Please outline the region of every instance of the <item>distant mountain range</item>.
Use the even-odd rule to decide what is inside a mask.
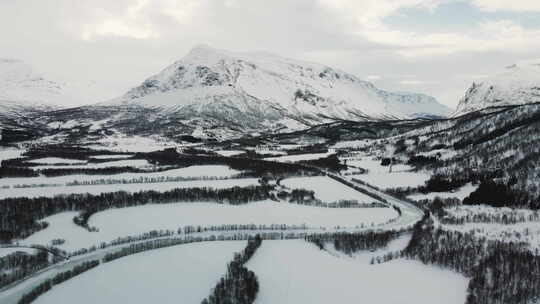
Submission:
[[[29,65],[22,61],[17,59],[0,58],[0,113],[9,109],[18,109],[22,107],[30,107],[34,109],[52,109],[72,106],[75,104],[85,104],[94,103],[107,98],[102,89],[96,83],[88,82],[71,83],[55,80],[48,77],[37,71]]]
[[[106,134],[157,135],[181,141],[186,139],[219,140],[243,136],[300,130],[327,122],[384,119],[406,119],[422,117],[434,118],[448,116],[452,111],[431,97],[423,94],[384,91],[353,75],[324,65],[288,59],[265,53],[238,53],[215,49],[202,45],[194,48],[184,57],[121,96],[104,102],[75,108],[61,108],[56,105],[67,104],[73,100],[90,102],[99,95],[91,93],[92,86],[79,86],[48,80],[19,60],[0,59],[0,125],[4,130],[5,138],[31,138],[37,129],[41,135],[67,133],[71,139],[86,138],[88,142]],[[452,115],[456,116],[496,105],[531,103],[540,101],[540,65],[532,63],[524,65],[508,67],[505,73],[472,85]],[[10,137],[9,128],[19,131]]]

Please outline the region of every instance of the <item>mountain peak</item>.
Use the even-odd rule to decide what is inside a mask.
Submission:
[[[540,60],[530,60],[504,67],[502,72],[482,80],[481,82],[473,82],[472,86],[467,90],[464,97],[460,100],[454,116],[474,111],[493,106],[511,105],[515,105],[540,102]]]
[[[448,114],[448,108],[436,102],[435,98],[422,94],[389,92],[378,89],[374,85],[351,74],[324,65],[285,58],[260,52],[233,52],[218,49],[203,44],[194,47],[186,56],[145,81],[139,86],[134,88],[121,98],[120,102],[137,104],[177,110],[188,105],[199,108],[208,106],[213,102],[227,100],[228,107],[245,109],[250,104],[243,104],[247,100],[256,100],[270,108],[279,110],[286,116],[292,116],[315,123],[335,119],[356,119],[367,116],[378,117],[386,116],[401,117],[413,117],[425,114],[441,116]]]

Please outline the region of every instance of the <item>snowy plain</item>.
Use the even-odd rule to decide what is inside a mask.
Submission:
[[[19,197],[26,197],[30,198],[39,197],[51,197],[63,194],[86,193],[97,195],[104,193],[121,191],[134,192],[151,190],[160,191],[167,191],[178,188],[207,188],[222,189],[231,188],[236,186],[241,187],[255,186],[259,185],[258,179],[254,178],[239,178],[241,179],[202,180],[171,182],[141,183],[119,184],[88,185],[66,186],[66,185],[42,187],[18,188],[0,189],[0,199]]]
[[[416,187],[422,185],[430,178],[430,174],[426,172],[412,172],[413,167],[403,164],[397,164],[392,167],[392,172],[389,172],[389,167],[380,165],[381,161],[365,157],[359,160],[347,160],[347,165],[351,166],[360,167],[369,171],[364,174],[353,175],[354,178],[357,178],[367,183],[378,187],[382,189],[405,187]]]
[[[154,230],[167,229],[176,231],[180,227],[188,225],[199,225],[204,226],[228,224],[271,224],[304,225],[313,228],[324,228],[330,230],[338,226],[342,228],[348,227],[353,228],[364,225],[369,226],[384,223],[396,217],[397,213],[392,208],[324,208],[270,201],[261,201],[238,206],[213,203],[188,203],[156,204],[125,208],[111,209],[94,214],[89,221],[89,225],[98,228],[100,232],[89,232],[73,223],[73,219],[78,212],[63,212],[43,219],[49,223],[49,227],[35,233],[20,242],[26,244],[49,244],[53,239],[62,238],[67,241],[59,248],[69,251],[88,247],[113,240],[119,237],[134,236]]]
[[[68,175],[53,177],[46,177],[42,176],[38,177],[28,177],[6,178],[0,179],[0,187],[25,184],[29,185],[34,184],[62,184],[71,183],[75,181],[84,182],[103,180],[127,180],[141,178],[155,178],[166,177],[203,178],[207,177],[218,178],[230,177],[242,172],[223,165],[196,165],[182,168],[168,170],[159,172],[137,173],[123,173],[107,175],[86,175],[82,174]]]
[[[148,303],[171,304],[183,303],[190,304],[198,304],[209,295],[211,290],[226,271],[227,263],[233,259],[234,253],[239,252],[245,247],[246,241],[214,241],[216,242],[193,243],[149,251],[126,257],[109,263],[103,264],[98,267],[56,286],[51,290],[38,298],[34,303],[41,304],[76,303],[78,304],[117,303],[144,304]]]
[[[400,259],[381,264],[370,265],[368,260],[337,257],[325,251],[320,250],[313,244],[301,240],[265,241],[248,263],[248,268],[256,272],[261,288],[255,304],[294,303],[326,304],[331,303],[367,303],[390,304],[417,303],[459,304],[465,302],[468,279],[454,272],[424,265],[419,262]]]
[[[333,202],[341,200],[356,200],[359,202],[370,203],[376,201],[375,199],[357,191],[333,179],[326,176],[317,176],[313,177],[298,177],[288,178],[281,181],[281,184],[286,187],[293,189],[301,189],[301,188],[315,192],[315,197],[325,202]]]

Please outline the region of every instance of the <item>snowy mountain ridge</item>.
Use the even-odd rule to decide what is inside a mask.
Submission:
[[[483,109],[492,106],[516,105],[540,102],[540,59],[509,66],[501,73],[486,79],[478,83],[473,83],[471,87],[466,91],[465,96],[461,99],[453,116],[457,116],[463,114]]]
[[[4,58],[0,58],[0,111],[28,107],[34,109],[46,109],[66,107],[96,102],[107,97],[103,95],[101,88],[100,90],[95,83],[87,82],[65,82],[53,80],[34,70],[31,66],[19,59]]]
[[[169,66],[159,73],[149,78],[123,96],[108,103],[117,104],[135,104],[147,107],[162,108],[166,111],[180,111],[187,108],[205,112],[216,102],[226,104],[228,108],[243,111],[253,102],[260,111],[259,116],[268,116],[273,119],[279,118],[296,120],[309,125],[323,122],[329,119],[356,119],[367,116],[374,117],[396,117],[405,118],[414,117],[419,113],[441,116],[448,114],[448,108],[436,102],[435,98],[422,94],[389,92],[378,89],[372,84],[348,73],[318,64],[283,58],[278,56],[264,53],[238,53],[215,49],[202,45],[194,48],[182,59]]]

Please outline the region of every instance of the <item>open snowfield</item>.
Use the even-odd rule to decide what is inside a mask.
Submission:
[[[44,157],[46,158],[42,158],[34,159],[28,162],[28,163],[49,164],[84,164],[87,162],[83,160],[82,160],[53,157]]]
[[[107,263],[56,286],[51,290],[38,298],[34,303],[42,304],[75,303],[79,304],[116,303],[144,304],[150,303],[169,304],[198,304],[209,295],[211,290],[226,271],[226,264],[233,259],[234,253],[242,250],[245,246],[246,241],[228,241],[224,242],[211,242],[187,244],[140,253]]]
[[[469,183],[453,192],[434,192],[425,194],[421,193],[413,194],[407,197],[414,200],[434,199],[435,197],[446,198],[457,198],[462,200],[475,190],[479,186]]]
[[[217,150],[219,151],[214,151],[218,154],[222,156],[228,157],[238,155],[245,153],[245,151],[241,150]]]
[[[31,254],[35,253],[36,250],[35,249],[25,248],[0,248],[0,258],[8,255],[15,252],[25,252],[29,254]]]
[[[325,251],[321,251],[314,245],[302,240],[288,240],[284,241],[265,241],[248,263],[248,267],[257,274],[261,288],[255,304],[292,303],[308,303],[312,304],[325,303],[366,303],[389,304],[419,303],[460,304],[465,302],[468,279],[456,273],[424,265],[417,261],[398,260],[371,266],[366,260],[337,257]]]
[[[138,235],[152,230],[167,229],[176,231],[179,227],[189,225],[199,225],[204,226],[228,224],[276,224],[299,225],[305,224],[309,227],[317,228],[322,227],[332,230],[336,226],[353,228],[357,226],[383,223],[397,216],[396,212],[390,208],[328,208],[314,207],[269,201],[262,201],[239,206],[211,203],[185,203],[154,205],[147,205],[135,207],[112,209],[97,213],[90,218],[89,225],[99,228],[99,232],[89,232],[73,223],[73,218],[77,212],[65,212],[44,218],[51,226],[30,236],[21,242],[27,244],[49,244],[52,239],[61,238],[67,240],[60,248],[70,251],[113,240],[119,237]]]
[[[17,158],[21,157],[24,152],[26,152],[26,150],[24,149],[8,148],[0,147],[0,163],[4,160],[10,159]]]
[[[102,185],[58,186],[42,187],[20,188],[0,189],[0,199],[11,197],[26,197],[31,198],[43,196],[48,197],[63,194],[86,193],[97,195],[103,193],[120,191],[133,192],[147,190],[166,191],[178,188],[201,188],[206,187],[218,189],[232,188],[236,186],[241,187],[254,186],[259,185],[258,179],[254,178],[242,178],[240,179],[206,180],[183,181],[177,182],[141,183]]]
[[[391,172],[393,173],[383,172],[378,173],[376,172],[369,172],[366,174],[353,175],[353,177],[361,180],[371,185],[377,186],[382,189],[394,188],[403,187],[415,187],[419,186],[424,185],[426,181],[430,178],[430,174],[422,172]]]
[[[140,173],[123,173],[107,175],[85,175],[81,174],[52,177],[32,177],[4,178],[0,179],[0,187],[5,186],[10,186],[24,184],[64,184],[76,181],[90,181],[115,179],[113,180],[144,178],[176,177],[195,178],[213,177],[218,178],[230,177],[242,172],[223,165],[198,165],[158,172]]]
[[[102,160],[107,159],[118,159],[129,158],[133,156],[133,154],[120,154],[118,155],[101,155],[89,156],[91,157],[89,158]]]
[[[360,160],[347,160],[347,165],[351,166],[360,167],[369,171],[365,174],[353,175],[353,177],[361,180],[367,183],[378,187],[384,189],[402,187],[414,187],[422,185],[430,178],[430,174],[425,172],[411,172],[412,167],[404,164],[397,164],[392,167],[392,172],[389,172],[389,167],[380,165],[381,161],[372,159],[366,157]]]
[[[128,136],[118,133],[111,136],[108,136],[104,138],[100,138],[97,143],[95,142],[87,147],[98,150],[106,149],[107,150],[119,152],[149,152],[166,149],[167,148],[174,148],[178,146],[178,144],[158,136],[142,137],[144,136]]]
[[[340,200],[356,200],[360,203],[370,203],[376,201],[375,199],[357,191],[333,179],[326,176],[317,176],[313,177],[300,177],[288,178],[281,181],[281,184],[286,187],[293,189],[299,189],[303,188],[315,192],[315,197],[325,202],[334,202]]]

